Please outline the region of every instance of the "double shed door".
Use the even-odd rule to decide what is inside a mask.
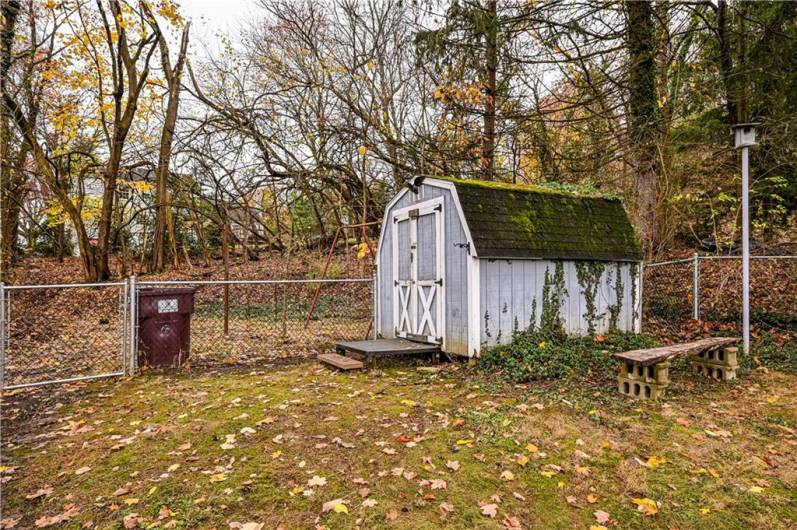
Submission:
[[[444,307],[443,284],[444,258],[443,202],[441,197],[396,211],[393,216],[393,264],[394,290],[393,295],[395,336],[442,345]]]

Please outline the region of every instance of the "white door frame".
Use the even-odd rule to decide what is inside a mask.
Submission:
[[[393,263],[392,263],[394,283],[393,288],[393,323],[396,336],[445,345],[445,284],[443,280],[445,267],[444,244],[444,201],[443,197],[438,197],[399,209],[394,211],[391,219],[392,229]],[[418,280],[417,237],[417,217],[434,214],[436,239],[435,244],[436,280]],[[410,264],[411,278],[409,282],[409,301],[402,296],[402,288],[407,286],[407,282],[399,283],[398,222],[409,220],[410,238]],[[418,314],[419,302],[427,308],[434,303],[436,297],[436,301],[434,315],[429,315],[426,310],[420,318]],[[418,325],[426,326],[428,322],[433,335],[422,335],[423,328]],[[410,332],[403,331],[404,321],[408,315]],[[428,299],[422,291],[425,287],[430,289]],[[422,297],[426,303],[419,301]]]

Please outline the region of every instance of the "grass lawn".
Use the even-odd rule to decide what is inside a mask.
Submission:
[[[514,386],[492,381],[458,365],[430,375],[408,366],[341,374],[311,363],[291,367],[244,372],[147,375],[127,380],[98,382],[41,392],[36,402],[23,393],[5,395],[3,409],[2,528],[34,528],[37,524],[73,528],[275,528],[601,528],[795,528],[797,521],[797,376],[755,370],[732,384],[693,383],[684,370],[675,372],[672,396],[660,403],[625,400],[608,383],[554,382]]]

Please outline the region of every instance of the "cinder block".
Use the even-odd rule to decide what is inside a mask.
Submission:
[[[655,380],[656,384],[661,385],[668,385],[670,381],[669,378],[669,369],[671,365],[670,362],[663,362],[655,365]]]
[[[727,381],[735,379],[738,366],[738,348],[732,347],[714,351],[704,352],[693,358],[691,363],[693,368],[694,373],[720,381]]]
[[[618,388],[619,392],[627,396],[643,399],[658,399],[664,396],[668,384],[659,384],[629,377],[618,376]]]
[[[725,358],[725,363],[730,366],[734,366],[738,367],[738,347],[729,347],[722,350],[724,354]]]
[[[657,365],[644,366],[631,362],[626,362],[620,365],[620,377],[627,378],[636,381],[651,383],[664,383],[669,382],[668,373],[669,363],[661,363]]]
[[[733,347],[726,348],[704,352],[700,352],[695,359],[700,362],[729,366],[738,366],[738,348]]]
[[[701,362],[692,362],[692,367],[694,372],[699,375],[721,381],[728,381],[736,379],[737,366],[728,366],[720,364]]]

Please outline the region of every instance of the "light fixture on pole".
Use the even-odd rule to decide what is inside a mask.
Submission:
[[[742,247],[743,251],[742,260],[743,338],[745,355],[750,354],[750,321],[749,317],[750,311],[749,295],[750,275],[750,235],[749,212],[749,147],[756,145],[756,136],[755,127],[761,123],[744,123],[731,126],[731,132],[734,136],[735,148],[742,148]]]

